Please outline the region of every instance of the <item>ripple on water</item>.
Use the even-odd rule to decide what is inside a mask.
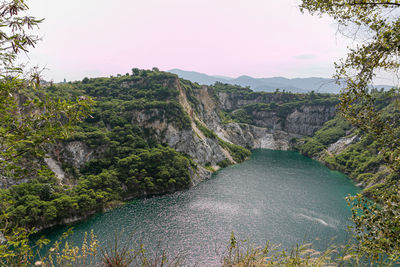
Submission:
[[[336,238],[337,242],[346,240],[347,236],[346,230],[351,214],[343,198],[349,194],[355,194],[359,190],[343,175],[337,172],[333,172],[317,162],[304,157],[295,152],[263,150],[254,150],[251,159],[241,164],[229,167],[218,172],[209,180],[189,190],[165,196],[139,200],[81,223],[75,225],[75,235],[71,237],[75,244],[82,242],[82,233],[93,228],[102,244],[112,243],[115,231],[121,234],[121,241],[129,244],[143,243],[148,250],[156,250],[160,247],[165,248],[172,254],[184,251],[186,262],[192,266],[194,262],[201,266],[212,266],[219,263],[232,231],[237,235],[238,239],[246,239],[258,245],[264,245],[267,239],[274,243],[281,244],[283,248],[290,248],[297,243],[314,241],[315,247],[322,249],[329,245],[331,239]],[[49,238],[54,240],[65,228],[49,233]]]

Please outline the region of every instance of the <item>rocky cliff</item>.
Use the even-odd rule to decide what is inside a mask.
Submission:
[[[210,86],[197,86],[175,77],[173,82],[163,82],[177,91],[177,99],[185,115],[190,118],[190,127],[182,128],[169,118],[167,114],[157,107],[151,108],[133,109],[129,111],[129,120],[131,124],[147,130],[154,139],[192,158],[197,165],[197,170],[190,170],[192,185],[210,177],[213,169],[217,171],[219,163],[227,160],[231,163],[236,163],[231,152],[222,146],[220,140],[250,149],[261,148],[284,150],[292,149],[293,140],[306,136],[311,136],[335,115],[334,103],[322,104],[298,102],[300,95],[280,93],[252,93],[243,88],[244,92],[221,92]],[[61,162],[57,164],[53,163],[48,165],[58,176],[65,177],[56,166],[61,166],[65,162],[79,169],[86,163],[95,158],[101,157],[102,146],[90,149],[84,142],[75,141],[65,143],[60,150],[56,153],[52,152],[52,160],[58,157]],[[225,112],[233,114],[244,107],[256,104],[270,104],[270,109],[255,109],[250,112],[252,119],[251,123],[243,123],[233,120],[225,121],[220,115]],[[284,112],[278,104],[286,104]],[[204,132],[205,130],[216,134],[211,136]],[[121,83],[121,87],[129,86],[125,83]],[[296,102],[294,106],[286,106]],[[131,82],[130,86],[135,86]]]
[[[312,135],[334,116],[337,99],[333,96],[320,94],[261,93],[237,86],[218,84],[211,86],[202,86],[183,80],[172,74],[157,71],[135,70],[132,75],[103,78],[85,79],[81,82],[48,86],[49,97],[64,99],[75,99],[85,95],[95,98],[97,103],[90,115],[67,139],[59,140],[47,148],[43,157],[37,161],[42,169],[37,177],[25,177],[16,182],[6,177],[0,177],[0,187],[5,188],[3,196],[10,199],[7,209],[11,221],[30,227],[41,228],[78,220],[96,212],[106,210],[132,198],[171,193],[191,187],[210,177],[214,171],[232,164],[240,163],[250,156],[250,149],[263,148],[285,150],[292,149],[297,139]],[[38,208],[25,208],[34,205]]]
[[[82,218],[90,214],[107,209],[133,198],[170,193],[193,186],[210,177],[214,171],[232,164],[240,163],[249,157],[251,149],[299,150],[302,154],[319,160],[331,168],[344,172],[368,190],[369,195],[378,194],[392,181],[397,181],[384,164],[384,159],[372,137],[356,131],[342,118],[335,114],[335,107],[338,102],[337,96],[325,94],[305,94],[253,92],[247,88],[219,83],[212,86],[201,86],[182,79],[174,75],[156,71],[137,70],[134,74],[107,78],[94,78],[68,84],[52,85],[49,89],[50,96],[55,97],[73,99],[82,95],[87,95],[96,99],[97,103],[90,117],[80,124],[68,139],[58,141],[47,149],[45,157],[36,161],[42,165],[46,163],[48,167],[41,170],[40,177],[25,177],[16,181],[0,175],[0,188],[8,188],[3,195],[12,200],[8,212],[14,222],[21,222],[30,227],[44,227]],[[33,200],[38,209],[27,209]]]
[[[285,150],[291,149],[291,142],[295,138],[300,138],[304,136],[311,136],[329,120],[333,118],[335,114],[335,103],[321,104],[308,104],[298,103],[293,107],[286,110],[287,114],[282,114],[280,105],[276,105],[276,109],[271,108],[268,110],[253,110],[249,113],[252,119],[251,123],[241,123],[233,121],[224,122],[220,115],[221,111],[226,112],[235,113],[243,107],[256,104],[287,103],[295,102],[296,95],[292,94],[269,94],[257,93],[249,94],[217,92],[212,88],[207,87],[203,87],[194,91],[195,96],[198,101],[197,109],[199,116],[203,122],[221,138],[250,149],[263,148]],[[240,99],[246,97],[252,99]]]

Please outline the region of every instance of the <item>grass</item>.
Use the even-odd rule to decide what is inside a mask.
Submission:
[[[15,240],[0,245],[0,265],[13,267],[36,266],[81,266],[126,267],[130,266],[157,267],[200,266],[195,262],[185,262],[185,253],[179,253],[175,256],[169,255],[165,249],[159,249],[155,254],[149,254],[142,244],[133,249],[130,245],[136,243],[134,239],[121,245],[119,237],[120,233],[116,233],[113,242],[102,246],[92,231],[89,236],[86,232],[83,244],[79,247],[64,241],[71,232],[65,233],[60,240],[55,242],[47,252],[47,256],[39,257],[35,252],[35,247],[27,246],[25,241],[20,242]],[[279,245],[273,245],[268,242],[263,246],[255,246],[247,241],[238,241],[233,232],[225,250],[222,255],[215,255],[215,259],[219,262],[221,267],[270,266],[365,266],[398,266],[400,259],[391,259],[387,257],[372,258],[368,256],[354,244],[338,246],[333,245],[323,251],[316,251],[311,244],[296,245],[293,249],[287,250],[280,249]]]

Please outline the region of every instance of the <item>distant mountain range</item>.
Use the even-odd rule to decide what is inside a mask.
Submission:
[[[181,78],[205,85],[211,85],[216,82],[229,83],[227,84],[239,85],[244,87],[248,86],[255,91],[260,91],[273,92],[277,89],[298,93],[302,93],[314,91],[321,93],[339,93],[341,87],[337,85],[333,79],[315,77],[305,78],[296,78],[290,79],[282,77],[262,78],[255,78],[248,76],[241,76],[236,78],[232,78],[223,76],[213,76],[202,73],[191,71],[186,71],[178,69],[172,69],[167,71],[176,74]],[[392,86],[386,85],[377,85],[376,88],[383,88],[387,90],[393,87]]]

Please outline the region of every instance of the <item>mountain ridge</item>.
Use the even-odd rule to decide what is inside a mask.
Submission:
[[[278,89],[282,91],[283,90],[295,93],[305,93],[313,91],[320,93],[327,93],[338,94],[342,88],[341,86],[337,85],[334,79],[319,77],[295,78],[278,77],[260,78],[255,78],[248,75],[244,75],[234,78],[218,75],[210,75],[194,71],[187,71],[175,68],[167,71],[192,82],[198,83],[204,85],[212,85],[218,82],[247,87],[255,91],[273,92]],[[388,85],[376,85],[375,88],[384,88],[386,91],[393,87]]]

